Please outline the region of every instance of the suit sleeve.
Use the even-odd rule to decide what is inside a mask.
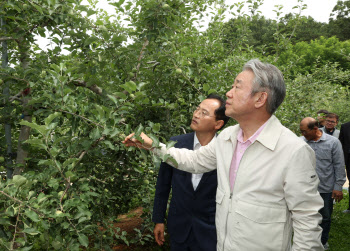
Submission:
[[[305,144],[291,154],[288,167],[286,171],[284,182],[285,199],[289,210],[291,212],[294,232],[292,251],[322,250],[321,237],[322,230],[319,224],[322,218],[318,211],[323,207],[323,201],[317,189],[319,182],[315,169],[316,165],[315,155],[312,149]]]
[[[160,166],[160,167],[157,179],[155,195],[154,201],[153,212],[152,221],[155,223],[164,223],[168,200],[171,188],[171,184],[173,172],[173,167],[163,162],[162,162]]]
[[[339,139],[340,143],[341,141],[343,152],[344,157],[345,159],[347,155],[345,147],[345,129],[344,125],[342,125],[340,130]]]
[[[215,148],[216,144],[216,140],[214,139],[207,145],[202,147],[198,150],[195,151],[182,148],[180,149],[173,147],[166,149],[165,144],[160,144],[161,148],[159,149],[154,149],[153,151],[156,155],[161,156],[168,154],[175,159],[177,163],[173,163],[169,158],[166,162],[172,166],[181,170],[186,171],[192,173],[203,173],[211,171],[216,169],[217,165]]]

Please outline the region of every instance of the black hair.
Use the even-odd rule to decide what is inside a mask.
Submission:
[[[326,115],[327,113],[328,115],[329,111],[324,109],[320,109],[322,110],[317,111],[317,115],[318,114],[322,113]]]
[[[307,125],[308,129],[313,130],[316,126],[318,129],[319,126],[319,122],[317,120],[314,120],[310,121]]]
[[[225,108],[226,102],[221,96],[212,93],[207,96],[206,99],[215,99],[219,101],[220,105],[220,107],[215,110],[215,114],[216,120],[223,120],[224,122],[223,126],[220,128],[218,129],[220,130],[226,125],[229,119],[229,117],[225,115]]]
[[[328,113],[328,115],[327,113],[325,117],[328,118],[336,118],[337,123],[339,120],[339,116],[335,113]]]

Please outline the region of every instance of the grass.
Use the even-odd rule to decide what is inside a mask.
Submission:
[[[349,199],[348,192],[344,189],[344,199],[340,202],[335,204],[332,216],[332,220],[330,234],[328,242],[330,246],[330,250],[339,251],[350,251],[350,214],[345,214],[341,211],[347,210],[349,203]]]

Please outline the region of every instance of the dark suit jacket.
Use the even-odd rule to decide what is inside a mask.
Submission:
[[[164,223],[168,199],[171,187],[172,189],[172,196],[170,204],[167,223],[167,227],[171,240],[182,244],[186,239],[191,229],[199,243],[201,250],[216,251],[216,237],[215,218],[216,204],[215,200],[217,185],[217,174],[216,170],[204,174],[195,192],[191,181],[192,173],[185,172],[172,167],[165,163],[161,163],[157,180],[152,220],[156,223]],[[194,133],[185,134],[173,137],[170,139],[177,142],[175,147],[180,148],[186,148],[192,150],[194,141]]]
[[[344,154],[345,164],[348,171],[349,169],[348,173],[350,170],[350,122],[348,122],[344,124],[343,123],[340,130],[339,139],[341,142]],[[348,178],[350,176],[349,172],[348,174]]]

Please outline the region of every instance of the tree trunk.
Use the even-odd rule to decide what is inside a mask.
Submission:
[[[7,179],[12,178],[13,169],[12,164],[12,155],[13,157],[12,148],[11,127],[11,125],[9,119],[5,119],[4,121],[5,137],[7,150],[6,151],[6,157],[5,164],[7,172]],[[2,68],[7,68],[8,66],[8,58],[7,41],[5,40],[3,41],[2,42]],[[4,85],[3,93],[5,98],[4,110],[6,111],[10,109],[10,105],[8,101],[10,95],[9,82],[8,80]],[[1,28],[4,34],[6,34],[6,21],[1,18]]]
[[[29,139],[30,133],[30,127],[22,125],[20,131],[20,135],[19,135],[17,152],[16,163],[14,170],[13,175],[17,175],[21,174],[24,170],[26,165],[26,159],[28,155],[28,151],[27,151],[22,148],[22,144],[25,140]],[[23,40],[18,43],[19,50],[21,53],[20,59],[21,61],[21,65],[23,69],[27,69],[29,66],[29,59],[28,52],[30,48],[30,46]],[[28,96],[22,96],[23,114],[23,120],[30,122],[32,121],[31,110],[30,106],[28,106],[29,98]]]

